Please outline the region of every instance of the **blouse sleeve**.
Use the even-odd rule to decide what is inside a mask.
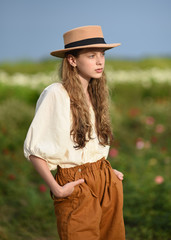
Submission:
[[[67,149],[67,143],[69,139],[70,135],[70,105],[69,98],[64,90],[59,83],[51,85],[44,90],[37,101],[35,115],[27,133],[26,138],[24,142],[24,154],[27,159],[30,160],[29,157],[30,155],[34,155],[41,158],[45,160],[48,164],[49,169],[52,170],[56,169],[59,162],[63,157]]]

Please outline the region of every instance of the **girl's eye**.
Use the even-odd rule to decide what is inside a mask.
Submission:
[[[93,58],[94,57],[93,53],[92,55],[89,55],[89,58]]]

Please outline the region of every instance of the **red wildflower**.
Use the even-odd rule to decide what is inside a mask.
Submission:
[[[161,149],[162,152],[167,152],[167,148],[163,146]]]
[[[158,184],[162,184],[164,182],[164,178],[161,176],[156,176],[155,179],[155,183]]]
[[[13,174],[9,174],[8,177],[8,179],[13,180],[17,179],[15,178],[17,177]]]
[[[155,120],[152,116],[148,116],[147,118],[146,116],[145,123],[148,125],[153,125],[155,121]]]
[[[137,108],[131,108],[129,111],[129,116],[134,117],[135,117],[140,114],[140,110]]]
[[[151,138],[151,142],[154,143],[156,143],[158,140],[156,136],[152,136]]]
[[[112,148],[111,150],[110,148],[109,155],[111,157],[116,157],[118,154],[118,150],[116,148]]]
[[[145,143],[144,142],[142,139],[143,138],[138,138],[136,141],[136,147],[137,149],[141,149],[144,148]]]
[[[156,127],[155,131],[158,133],[161,133],[165,131],[165,129],[164,125],[160,124],[157,124]]]
[[[42,192],[46,192],[47,189],[45,185],[44,184],[40,184],[42,185],[39,185],[39,191]]]

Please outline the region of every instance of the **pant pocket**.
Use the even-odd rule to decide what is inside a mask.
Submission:
[[[92,187],[90,187],[87,185],[93,197],[98,198],[98,197],[91,188]]]
[[[82,186],[86,188],[84,189],[86,189],[90,192],[93,197],[98,198],[98,197],[92,189],[90,185],[89,187],[89,185],[86,180],[83,184],[82,182]]]
[[[61,202],[67,200],[69,200],[75,198],[79,196],[79,187],[77,184],[74,188],[73,192],[68,196],[64,197],[60,198],[62,197],[57,197],[52,194],[53,196],[53,200],[57,202]]]

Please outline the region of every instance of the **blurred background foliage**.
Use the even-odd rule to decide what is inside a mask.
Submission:
[[[125,177],[123,182],[124,192],[124,215],[126,230],[126,239],[129,240],[167,240],[171,239],[171,125],[171,77],[168,73],[171,69],[171,59],[163,58],[150,58],[135,61],[129,60],[116,60],[108,59],[106,62],[106,74],[110,78],[108,82],[110,97],[110,111],[113,130],[115,141],[111,147],[108,159],[113,167],[123,172]],[[56,227],[56,221],[53,206],[53,202],[50,197],[48,188],[27,160],[23,157],[23,143],[28,129],[34,115],[36,101],[44,87],[59,79],[57,76],[60,62],[45,60],[41,62],[0,63],[0,164],[0,239],[5,240],[11,239],[14,240],[53,240],[58,239]],[[152,78],[147,75],[145,83],[141,78],[141,75],[137,75],[139,79],[132,82],[130,72],[134,70],[134,75],[140,71],[144,74],[147,70],[151,71],[151,69],[161,75]],[[115,77],[116,72],[124,74],[129,78],[125,81],[115,81]],[[39,83],[33,87],[27,83],[26,78],[33,82],[38,81]],[[14,81],[14,77],[21,80],[19,82]],[[155,80],[162,78],[162,81]]]

